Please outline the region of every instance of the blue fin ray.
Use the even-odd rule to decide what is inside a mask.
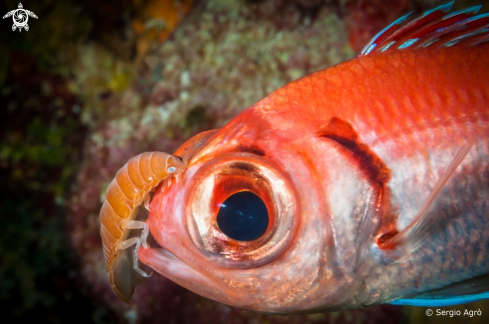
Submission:
[[[359,56],[363,56],[380,52],[405,49],[410,48],[433,47],[464,46],[474,46],[488,41],[484,30],[489,27],[489,14],[484,14],[476,15],[481,8],[480,5],[467,8],[449,13],[454,1],[448,3],[432,9],[413,19],[409,20],[411,13],[401,17],[382,30],[364,47]]]
[[[398,305],[407,305],[431,307],[435,307],[448,306],[472,302],[489,298],[489,274],[483,275],[449,285],[441,288],[415,295],[407,296],[403,298],[392,301],[391,304]]]

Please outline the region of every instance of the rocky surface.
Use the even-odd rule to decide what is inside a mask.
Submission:
[[[198,296],[156,274],[137,288],[133,303],[129,307],[118,300],[108,286],[99,233],[98,215],[106,186],[121,166],[132,156],[147,150],[172,151],[193,135],[204,130],[221,127],[245,108],[286,83],[318,70],[351,58],[375,33],[401,14],[410,10],[420,12],[444,1],[371,0],[200,0],[147,0],[60,2],[46,0],[23,4],[39,16],[39,20],[29,20],[30,32],[11,33],[11,21],[1,21],[0,44],[6,56],[0,56],[0,100],[4,109],[0,111],[0,175],[5,182],[1,189],[2,202],[0,206],[3,233],[0,237],[0,300],[11,312],[9,319],[34,318],[39,322],[64,323],[76,313],[82,321],[124,323],[372,323],[377,322],[400,323],[402,308],[386,305],[351,312],[289,316],[268,316],[226,306]],[[416,309],[404,308],[404,321],[416,323],[426,317]],[[457,9],[487,1],[462,0],[456,3]],[[17,6],[17,2],[5,1],[0,7],[4,13]]]

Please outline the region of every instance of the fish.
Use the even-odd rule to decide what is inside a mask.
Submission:
[[[147,267],[195,293],[228,305],[269,314],[297,314],[355,309],[386,303],[401,305],[447,306],[489,298],[489,87],[489,14],[477,14],[481,6],[451,12],[452,1],[412,18],[409,14],[398,19],[375,36],[355,58],[289,83],[245,110],[220,129],[206,131],[192,137],[173,153],[145,153],[146,160],[155,154],[162,158],[139,167],[144,183],[124,182],[109,205],[120,205],[125,214],[120,216],[115,208],[110,218],[104,218],[102,239],[112,288],[123,301],[129,302],[136,287],[146,273],[139,267]],[[146,221],[136,221],[137,208],[145,200],[150,213]],[[138,199],[123,195],[138,190]],[[157,243],[147,243],[148,230]],[[150,171],[161,175],[153,179]],[[169,170],[169,158],[174,168]]]

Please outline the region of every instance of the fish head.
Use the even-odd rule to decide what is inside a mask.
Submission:
[[[272,116],[264,114],[262,109],[251,107],[221,129],[198,135],[176,151],[174,155],[181,156],[189,164],[178,181],[158,187],[152,199],[148,221],[150,231],[162,248],[139,249],[139,257],[142,262],[166,277],[196,293],[226,304],[268,313],[287,313],[304,311],[344,309],[355,302],[344,294],[353,283],[352,264],[355,259],[357,222],[350,219],[361,214],[367,185],[354,162],[344,164],[344,150],[335,142],[322,139],[306,125],[298,125],[287,116]],[[335,225],[342,225],[339,233]],[[344,189],[352,191],[345,196]]]

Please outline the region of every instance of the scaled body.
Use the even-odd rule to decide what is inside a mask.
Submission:
[[[489,194],[489,44],[483,42],[475,46],[413,48],[401,50],[394,48],[360,57],[302,78],[278,90],[243,112],[221,129],[202,133],[191,139],[174,153],[187,163],[179,182],[156,188],[147,223],[152,234],[163,248],[139,249],[139,260],[170,279],[199,294],[230,305],[270,313],[295,313],[359,308],[374,304],[412,300],[443,300],[449,304],[483,298],[484,290],[468,290],[453,283],[486,283],[488,274],[489,222],[487,201]],[[263,235],[253,241],[238,241],[222,231],[215,219],[225,199],[241,191],[249,191],[261,198],[268,211],[268,226]],[[394,31],[384,38],[389,41],[397,36]],[[434,197],[431,203],[425,204],[430,194]],[[378,48],[385,48],[385,44],[379,41]]]
[[[303,310],[355,308],[390,301],[409,294],[426,291],[489,272],[489,265],[485,260],[489,246],[489,227],[486,204],[488,192],[488,133],[489,81],[487,47],[472,49],[421,49],[416,51],[387,53],[353,60],[314,74],[284,87],[247,110],[209,138],[196,155],[192,157],[182,182],[155,196],[149,221],[151,231],[161,244],[206,280],[209,290],[200,291],[190,282],[174,279],[188,288],[228,304],[274,313],[298,312]],[[261,152],[289,177],[297,199],[299,224],[289,249],[270,263],[251,269],[218,268],[197,250],[185,235],[186,193],[194,184],[193,173],[207,162],[227,152],[252,151]],[[472,136],[477,136],[477,141],[430,211],[439,215],[440,229],[428,237],[422,237],[423,245],[397,262],[375,247],[377,236],[407,226],[461,146]],[[370,154],[377,156],[379,165],[365,164],[362,155],[327,133],[348,138],[354,136],[343,130],[342,121],[350,124],[356,134],[355,142],[368,147]],[[157,259],[151,250],[140,250],[141,260],[169,277],[178,273],[168,270],[170,261]],[[174,228],[170,233],[164,230],[169,222]],[[380,165],[388,169],[376,172]],[[225,293],[214,295],[219,288]]]

